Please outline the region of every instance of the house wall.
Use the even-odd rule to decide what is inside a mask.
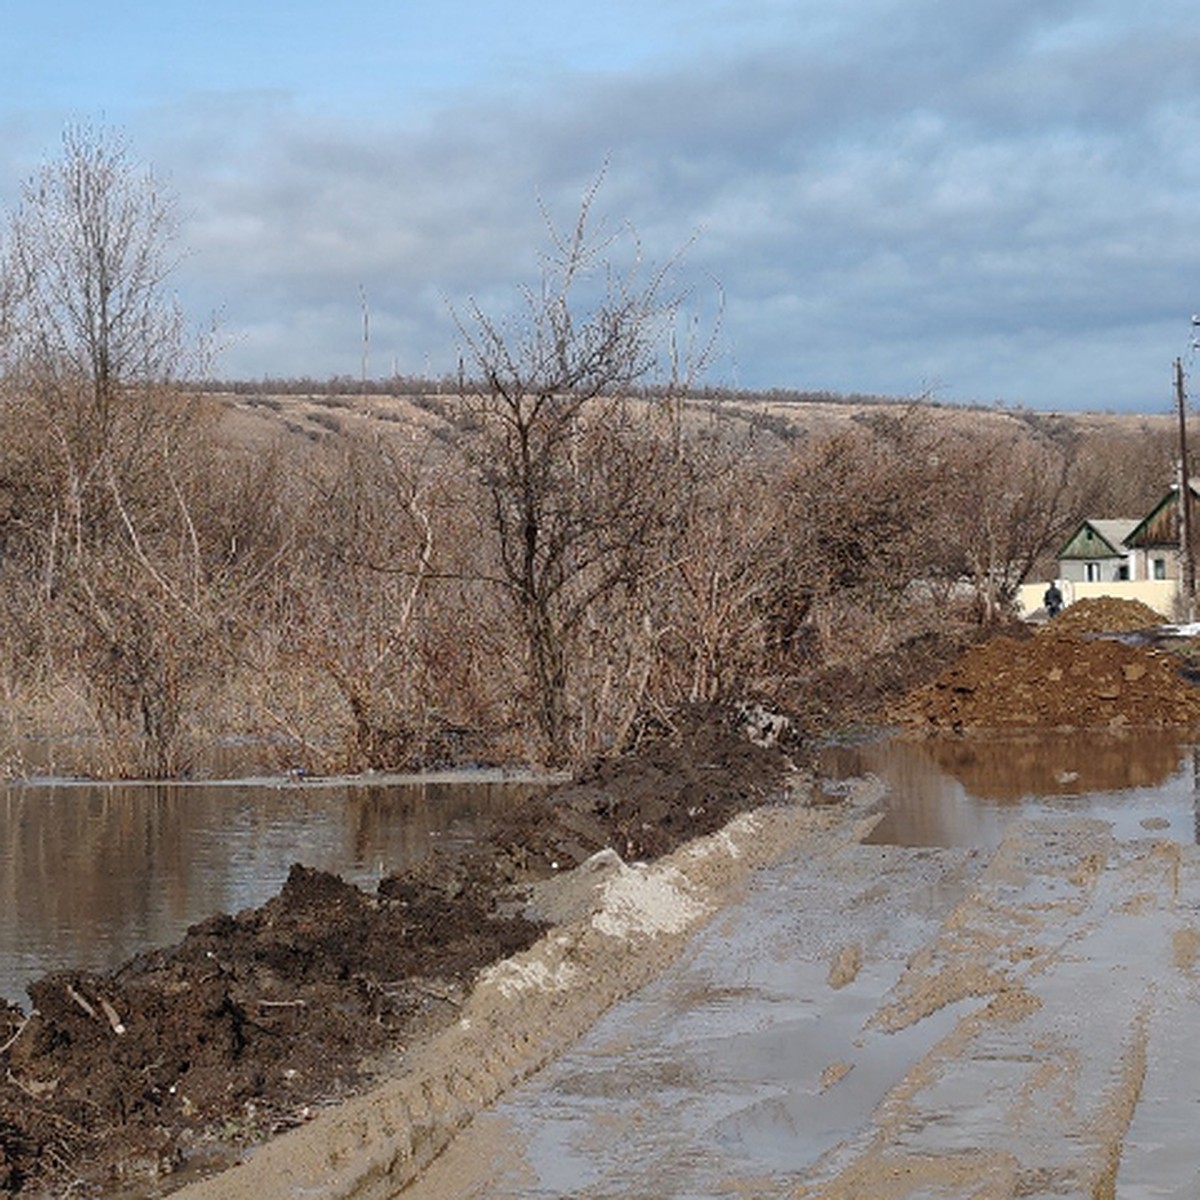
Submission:
[[[1058,583],[1066,605],[1088,598],[1109,597],[1140,601],[1162,615],[1165,621],[1174,620],[1178,598],[1178,581],[1173,579],[1161,580],[1145,580],[1091,583],[1062,579]],[[1042,582],[1022,585],[1017,593],[1017,611],[1020,616],[1027,617],[1043,606],[1042,597],[1049,583]]]
[[[1178,550],[1159,547],[1147,549],[1139,548],[1131,553],[1133,578],[1140,580],[1154,580],[1154,562],[1159,559],[1164,563],[1166,580],[1177,581],[1180,577]]]
[[[1060,579],[1077,582],[1087,582],[1088,566],[1092,565],[1098,569],[1099,582],[1119,582],[1121,568],[1125,566],[1133,577],[1134,569],[1125,559],[1106,558],[1093,560],[1091,563],[1077,559],[1073,560],[1064,559],[1059,562]]]

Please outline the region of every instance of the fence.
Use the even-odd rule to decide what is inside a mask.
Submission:
[[[1167,621],[1177,619],[1179,612],[1179,588],[1177,580],[1152,580],[1105,582],[1090,582],[1057,580],[1066,606],[1081,600],[1102,597],[1108,597],[1139,601],[1156,611]],[[1043,609],[1043,595],[1049,583],[1043,582],[1021,585],[1017,595],[1017,611],[1020,616],[1029,618]]]

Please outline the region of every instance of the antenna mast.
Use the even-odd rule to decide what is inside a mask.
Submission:
[[[361,382],[361,387],[364,394],[366,393],[369,368],[370,335],[369,318],[369,310],[365,285],[360,285],[360,293],[363,324],[362,347]]]

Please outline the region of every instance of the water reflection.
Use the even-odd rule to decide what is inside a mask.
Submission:
[[[1108,792],[1159,786],[1178,770],[1182,754],[1178,736],[1155,734],[1087,736],[1050,735],[991,741],[940,740],[922,745],[920,750],[945,773],[957,778],[972,795],[1001,802],[1015,802],[1031,795],[1079,795],[1089,792]]]
[[[369,888],[384,874],[417,863],[437,844],[465,842],[478,835],[484,819],[535,788],[530,783],[425,783],[403,785],[311,787],[252,784],[224,786],[61,784],[12,784],[0,788],[0,995],[23,1004],[25,984],[48,971],[68,967],[106,969],[144,949],[176,942],[189,925],[219,911],[237,911],[260,904],[280,887],[294,861],[332,871]]]
[[[907,741],[891,740],[826,750],[821,766],[826,775],[836,778],[867,773],[878,775],[888,786],[886,814],[870,841],[911,846],[994,846],[1001,840],[1005,824],[1017,814],[1044,812],[1087,813],[1112,822],[1119,837],[1164,836],[1183,841],[1200,841],[1200,748],[1172,733],[1039,735],[1016,739]]]

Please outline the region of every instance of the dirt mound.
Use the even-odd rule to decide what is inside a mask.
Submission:
[[[1108,597],[1096,597],[1079,601],[1066,608],[1053,620],[1042,627],[1042,633],[1073,634],[1131,631],[1156,627],[1164,623],[1161,615],[1142,602]]]
[[[817,739],[835,729],[843,731],[878,723],[879,714],[917,688],[931,681],[949,664],[990,633],[977,626],[943,628],[911,637],[887,650],[803,679],[785,698],[788,711],[794,714],[800,728],[809,736]],[[1031,626],[1021,621],[1002,630],[1015,638],[1032,637]]]
[[[51,1153],[92,1178],[171,1170],[181,1162],[187,1146],[217,1120],[240,1141],[295,1124],[297,1107],[350,1094],[363,1080],[362,1061],[409,1033],[482,964],[533,943],[541,929],[518,915],[499,916],[489,889],[457,882],[452,898],[426,880],[385,880],[371,896],[333,876],[296,865],[281,893],[260,908],[194,925],[179,946],[138,957],[112,974],[52,973],[30,987],[34,1013],[7,1050],[8,1087],[0,1089],[0,1130],[6,1123],[20,1135],[4,1139],[11,1188],[43,1173]],[[23,1156],[22,1145],[41,1152]]]
[[[761,804],[779,785],[789,761],[779,749],[752,745],[731,719],[709,711],[633,758],[600,764],[572,786],[516,805],[494,828],[489,846],[456,856],[445,853],[383,880],[371,895],[329,874],[295,865],[282,891],[262,907],[197,923],[176,947],[141,955],[112,973],[53,973],[31,986],[32,1013],[0,1004],[0,1192],[51,1195],[98,1190],[124,1181],[166,1176],[183,1165],[223,1161],[232,1149],[298,1123],[314,1108],[361,1090],[410,1043],[458,1018],[458,1006],[481,969],[535,942],[544,927],[524,917],[519,883],[568,868],[607,846],[627,858],[654,858],[721,826],[735,813]]]
[[[1021,641],[1001,636],[972,649],[930,684],[917,689],[889,711],[888,719],[911,731],[924,733],[1082,728],[1159,728],[1200,724],[1200,691],[1180,674],[1181,661],[1174,653],[1100,637],[1063,636],[1056,623],[1038,636]]]

